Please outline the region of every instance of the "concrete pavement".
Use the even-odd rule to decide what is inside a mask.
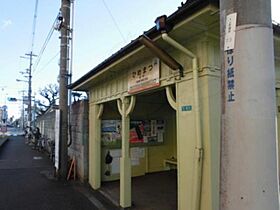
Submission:
[[[37,151],[32,150],[29,146],[25,145],[23,136],[10,136],[8,141],[0,148],[0,209],[7,210],[63,210],[85,210],[106,209],[111,210],[118,209],[97,192],[93,191],[81,184],[74,182],[66,182],[58,181],[52,177],[53,167],[47,156]]]

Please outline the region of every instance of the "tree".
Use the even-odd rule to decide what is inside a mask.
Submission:
[[[45,113],[48,109],[54,105],[56,105],[56,101],[58,100],[59,96],[59,89],[57,84],[48,84],[48,85],[43,88],[44,89],[39,89],[39,93],[43,98],[43,100],[39,100],[37,104],[38,105],[37,109],[37,113],[39,116]]]

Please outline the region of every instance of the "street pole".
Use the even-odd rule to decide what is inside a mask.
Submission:
[[[68,140],[68,88],[67,90],[69,72],[68,74],[69,64],[69,44],[70,22],[70,8],[71,4],[70,0],[61,0],[61,8],[62,20],[60,48],[60,63],[59,86],[59,97],[60,121],[60,147],[59,152],[60,150],[59,157],[59,168],[58,172],[61,179],[66,179],[67,174],[68,152],[67,144]]]
[[[265,210],[279,210],[278,192],[276,140],[276,123],[275,74],[274,65],[273,36],[271,16],[271,0],[220,0],[221,50],[222,72],[222,98],[221,139],[221,161],[220,194],[220,210]],[[235,13],[236,13],[237,20],[235,25]]]
[[[21,115],[22,121],[22,130],[24,130],[24,96],[25,90],[20,91],[22,94],[22,114],[21,112],[22,117]]]
[[[24,55],[29,56],[29,61],[30,61],[29,65],[28,74],[28,126],[31,126],[32,116],[31,106],[32,106],[31,102],[32,102],[31,98],[32,90],[32,68],[33,62],[32,64],[33,56],[37,56],[35,55],[34,55],[32,51],[29,53]]]

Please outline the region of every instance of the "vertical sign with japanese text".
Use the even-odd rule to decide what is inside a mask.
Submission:
[[[128,93],[133,93],[138,92],[152,88],[160,85],[159,79],[160,75],[160,62],[158,58],[155,58],[150,61],[145,63],[144,63],[137,67],[129,71],[128,80]]]
[[[227,94],[226,98],[228,103],[234,102],[236,99],[235,91],[236,87],[235,78],[234,57],[235,36],[236,25],[237,21],[237,13],[232,13],[227,15],[226,19],[225,36],[224,41],[225,61],[225,82],[226,94]]]
[[[227,102],[234,102],[235,100],[235,90],[236,86],[235,81],[235,76],[234,59],[234,52],[233,50],[229,50],[224,54],[226,54],[225,59],[226,57],[225,64],[225,72],[226,70],[225,78],[226,76],[225,83],[226,81]]]
[[[228,15],[227,14],[226,21],[225,38],[224,43],[224,51],[231,50],[235,49],[234,48],[235,42],[235,35],[236,25],[237,17],[237,13],[233,13]]]

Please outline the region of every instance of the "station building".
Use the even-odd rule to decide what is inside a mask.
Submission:
[[[150,29],[84,75],[69,87],[75,91],[87,91],[89,95],[89,183],[95,189],[99,189],[104,181],[119,180],[120,186],[120,207],[131,207],[131,177],[175,169],[177,170],[177,197],[178,209],[194,209],[199,205],[201,210],[214,210],[219,209],[219,182],[220,148],[221,81],[219,10],[217,0],[191,0],[180,6],[174,13],[167,17],[163,16],[158,19],[158,24],[165,22],[167,27],[165,31],[159,31],[156,26]],[[277,103],[280,107],[280,27],[274,24],[274,41]]]

